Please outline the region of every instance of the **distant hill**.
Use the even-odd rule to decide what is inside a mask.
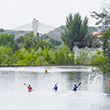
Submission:
[[[66,26],[64,25],[59,26],[61,27],[55,28],[55,29],[50,31],[46,34],[44,34],[38,38],[45,40],[46,39],[50,39],[52,44],[53,42],[57,44],[62,42],[61,36],[61,32],[62,34],[66,28]],[[0,34],[6,34],[4,33],[11,34],[15,34],[15,39],[21,36],[25,36],[24,35],[29,33],[32,31],[22,31],[8,30],[0,29]],[[89,27],[88,29],[88,33],[95,32],[93,31],[98,31],[97,28],[93,27]]]
[[[32,31],[21,31],[9,30],[0,29],[0,34],[7,34],[5,33],[10,34],[15,34],[15,39],[21,37],[19,36],[24,36],[26,34],[30,33]]]
[[[63,25],[59,27],[54,29],[54,30],[48,32],[47,35],[48,36],[57,41],[58,41],[62,42],[61,37],[61,33],[63,33],[66,28],[66,26],[63,26]]]

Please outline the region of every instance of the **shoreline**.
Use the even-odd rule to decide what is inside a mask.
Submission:
[[[0,65],[0,67],[29,67],[42,66],[92,66],[90,65]]]

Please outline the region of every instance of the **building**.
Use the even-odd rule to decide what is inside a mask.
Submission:
[[[32,22],[32,26],[34,34],[35,35],[37,36],[38,29],[39,25],[39,21],[34,18]]]

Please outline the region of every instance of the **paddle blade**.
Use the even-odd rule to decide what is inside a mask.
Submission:
[[[26,87],[28,85],[24,83],[23,83]]]
[[[78,85],[79,87],[81,85],[81,81]]]

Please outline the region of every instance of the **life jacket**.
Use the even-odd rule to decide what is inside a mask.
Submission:
[[[57,90],[59,88],[56,86],[55,85],[54,90]]]
[[[47,74],[47,69],[45,71]]]
[[[28,88],[29,93],[30,92],[31,92],[32,89],[30,85]]]
[[[77,86],[75,86],[73,90],[77,90]]]

